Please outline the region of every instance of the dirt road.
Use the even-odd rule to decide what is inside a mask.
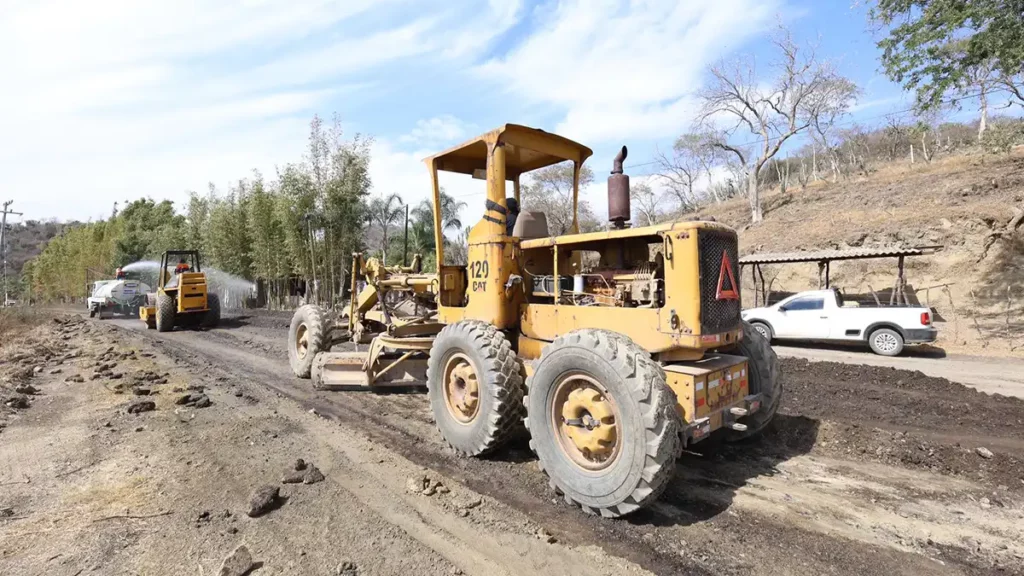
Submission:
[[[313,493],[296,490],[267,528],[245,520],[246,533],[264,553],[267,573],[330,573],[324,548],[349,549],[366,574],[397,574],[407,567],[397,559],[385,560],[380,547],[398,541],[403,557],[423,558],[424,573],[524,573],[793,574],[1024,574],[1024,554],[1024,400],[995,398],[950,382],[899,370],[796,360],[784,360],[786,391],[783,412],[761,442],[684,455],[677,465],[677,478],[655,507],[619,522],[592,518],[557,500],[522,439],[488,459],[459,459],[443,446],[424,395],[317,391],[289,374],[284,346],[288,315],[263,314],[230,319],[216,331],[162,334],[144,330],[138,321],[113,321],[96,330],[112,330],[121,345],[151,351],[178,372],[200,374],[225,414],[202,413],[209,426],[186,442],[201,467],[193,473],[170,430],[161,441],[171,445],[159,458],[178,463],[163,470],[163,478],[228,474],[221,501],[237,501],[260,476],[272,481],[296,454],[310,454],[329,478]],[[29,527],[0,521],[0,540],[6,543],[0,555],[0,573],[38,573],[4,570],[3,561],[27,568],[18,535]],[[403,492],[403,483],[424,470],[459,496],[428,498]],[[176,547],[177,555],[223,554],[230,538]],[[150,536],[129,547],[148,558],[155,542]],[[22,455],[11,472],[15,479],[33,469]],[[30,438],[15,422],[0,438]],[[486,504],[466,511],[458,499],[478,497]],[[189,523],[176,515],[143,523]],[[124,466],[150,466],[136,457],[123,459]],[[35,445],[42,455],[53,440],[44,438]],[[298,571],[305,561],[318,571]],[[0,459],[12,455],[0,444]],[[52,550],[31,556],[42,561]],[[49,525],[33,519],[35,530]]]
[[[862,365],[888,367],[921,372],[929,376],[944,378],[967,385],[984,392],[1024,398],[1024,360],[1009,358],[960,356],[936,357],[931,354],[917,352],[909,347],[902,356],[890,358],[876,355],[865,349],[824,346],[791,346],[775,345],[776,352],[782,357],[801,358],[812,361],[823,361]]]

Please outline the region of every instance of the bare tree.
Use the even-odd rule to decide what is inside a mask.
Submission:
[[[753,223],[761,221],[763,216],[758,179],[760,172],[790,138],[809,129],[813,117],[820,116],[825,107],[845,111],[852,102],[844,91],[835,89],[835,84],[851,82],[838,73],[830,62],[819,60],[812,48],[804,50],[795,43],[787,30],[781,29],[771,41],[778,53],[778,60],[772,65],[776,75],[767,84],[757,76],[750,58],[728,64],[723,62],[710,67],[710,83],[699,93],[703,105],[698,121],[705,126],[712,126],[724,121],[731,123],[724,131],[726,138],[714,143],[721,150],[731,154],[747,168],[747,187]],[[755,137],[757,143],[749,150],[729,143],[733,137],[743,137],[749,133]],[[830,94],[843,94],[843,102],[830,98]]]
[[[1014,76],[1004,73],[1000,73],[996,80],[999,89],[1009,93],[1009,101],[1008,105],[1016,104],[1020,106],[1024,107],[1024,90],[1022,90],[1022,78],[1018,75]]]
[[[656,193],[648,183],[644,182],[633,184],[631,191],[632,202],[636,213],[633,219],[643,225],[652,225],[658,222],[664,214],[661,208],[664,199],[663,195]]]
[[[888,159],[890,162],[895,160],[900,145],[907,141],[910,131],[910,126],[909,128],[897,114],[891,114],[886,117],[886,125],[884,130],[885,138],[887,145]]]
[[[530,182],[523,184],[521,194],[523,210],[545,212],[551,234],[558,235],[571,233],[573,220],[572,206],[573,186],[573,167],[571,163],[565,162],[530,172]],[[599,226],[599,222],[588,202],[581,198],[578,202],[578,224],[580,232],[595,231]],[[579,187],[581,191],[593,181],[593,171],[588,167],[583,165],[579,177]]]
[[[824,84],[821,90],[809,97],[821,101],[808,107],[811,132],[812,138],[822,147],[828,158],[833,172],[833,182],[837,182],[841,174],[841,159],[839,153],[839,147],[842,141],[838,126],[839,121],[846,116],[850,105],[861,94],[858,86],[846,78],[839,77]]]
[[[719,140],[712,134],[706,133],[685,133],[674,141],[671,158],[661,151],[656,152],[655,160],[659,167],[658,178],[663,181],[669,191],[677,200],[680,213],[695,209],[700,203],[701,198],[695,188],[699,180],[706,175],[709,185],[707,191],[712,191],[710,185],[717,152],[714,143]],[[722,199],[716,196],[715,201],[721,203]]]

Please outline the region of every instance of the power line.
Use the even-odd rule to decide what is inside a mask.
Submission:
[[[845,127],[880,119],[892,117],[908,113],[918,112],[916,108],[912,107],[905,109],[886,113],[871,117],[858,119],[854,119],[834,124],[833,127]],[[1008,88],[998,88],[995,89],[957,97],[948,98],[939,102],[940,105],[954,104],[966,100],[970,100],[998,93],[1014,93]],[[655,160],[647,162],[634,164],[624,167],[628,169],[656,164],[660,161]],[[765,143],[762,139],[732,145],[738,147],[748,146]],[[777,136],[768,139],[768,143],[774,143],[782,138]],[[1017,88],[1024,88],[1024,84],[1014,86]]]

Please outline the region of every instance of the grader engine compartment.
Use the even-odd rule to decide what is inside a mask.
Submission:
[[[664,304],[664,260],[660,251],[655,251],[647,239],[634,238],[610,243],[602,249],[581,251],[576,263],[570,260],[571,271],[560,270],[559,283],[559,303],[580,306],[607,306],[635,308],[639,307],[654,308]],[[525,260],[524,271],[531,279],[532,290],[529,296],[532,301],[553,301],[555,297],[555,275],[536,271],[553,267],[543,265],[533,259],[541,255],[527,252],[524,256]]]

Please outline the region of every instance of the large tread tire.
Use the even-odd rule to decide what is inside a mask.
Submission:
[[[479,456],[495,450],[511,438],[522,424],[522,401],[524,393],[521,365],[506,336],[492,325],[481,321],[469,320],[451,324],[442,329],[433,342],[428,360],[427,378],[429,398],[436,426],[452,449],[463,456]],[[469,359],[477,375],[479,408],[474,419],[464,425],[454,418],[446,405],[443,373],[449,357],[455,353],[462,353]]]
[[[161,292],[157,295],[156,312],[156,328],[158,332],[169,332],[173,330],[175,321],[175,302],[173,297],[166,293]]]
[[[291,368],[294,374],[300,378],[310,378],[315,357],[319,352],[329,351],[331,346],[330,333],[330,322],[327,311],[315,305],[308,304],[299,307],[293,315],[288,334],[288,355]],[[298,348],[298,339],[299,331],[305,329],[307,337],[306,349],[304,353]]]
[[[674,475],[676,461],[681,453],[680,420],[676,411],[676,396],[667,385],[663,368],[651,358],[650,354],[626,336],[605,330],[584,329],[568,333],[545,347],[527,384],[527,395],[524,402],[528,412],[526,423],[531,435],[530,447],[537,454],[541,468],[549,476],[551,487],[563,495],[567,504],[580,506],[585,512],[611,518],[626,515],[651,504],[661,495]],[[597,472],[585,471],[571,460],[559,445],[549,414],[559,376],[570,370],[584,372],[602,384],[618,406],[620,413],[621,452],[609,467]]]
[[[221,316],[221,308],[218,294],[213,293],[207,293],[207,304],[208,310],[204,315],[202,326],[208,328],[215,328],[219,324]]]
[[[874,353],[883,356],[891,357],[898,356],[903,350],[905,343],[904,339],[898,331],[890,328],[878,328],[870,333],[867,339],[869,346]],[[884,338],[884,341],[880,341],[879,338]]]
[[[733,442],[750,438],[761,433],[775,417],[783,397],[782,376],[779,360],[767,339],[748,322],[743,322],[743,337],[738,346],[740,353],[748,359],[748,390],[750,394],[762,393],[762,404],[760,410],[737,421],[747,426],[747,430],[741,432],[727,428],[724,440]]]

